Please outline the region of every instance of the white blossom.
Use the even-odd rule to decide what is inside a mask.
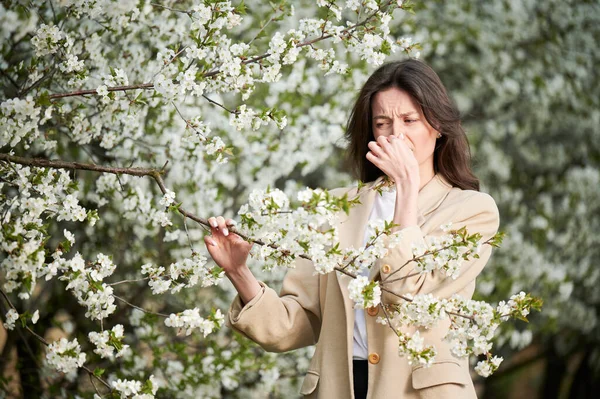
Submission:
[[[19,314],[13,309],[9,309],[5,316],[5,321],[3,324],[4,328],[8,329],[6,330],[11,330],[15,328],[15,323],[19,318]]]
[[[76,338],[70,341],[65,338],[61,338],[61,339],[50,344],[47,351],[46,358],[48,364],[57,370],[64,373],[70,373],[75,371],[85,363],[86,359],[86,354],[81,352],[81,348]]]

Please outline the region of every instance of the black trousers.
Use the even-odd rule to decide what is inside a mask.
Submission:
[[[366,399],[367,394],[368,382],[368,364],[367,360],[353,360],[353,371],[354,393],[354,399]]]

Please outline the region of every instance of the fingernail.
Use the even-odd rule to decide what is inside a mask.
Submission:
[[[228,236],[229,234],[229,232],[227,228],[224,228],[223,230],[223,234],[224,236]]]
[[[210,224],[214,229],[215,227],[216,229],[217,225],[216,221],[211,221]]]
[[[211,239],[207,240],[209,241],[209,244],[215,247],[218,247],[217,243],[213,240]]]

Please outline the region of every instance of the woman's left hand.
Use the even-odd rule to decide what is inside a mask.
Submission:
[[[395,136],[381,136],[375,141],[368,142],[368,146],[370,151],[366,154],[366,158],[381,170],[395,182],[398,188],[415,189],[418,191],[420,180],[419,169],[419,165],[411,147],[403,138],[399,138]]]

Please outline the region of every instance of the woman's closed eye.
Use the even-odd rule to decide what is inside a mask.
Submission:
[[[418,119],[405,119],[405,123],[409,123],[407,124],[413,123],[418,121]]]

